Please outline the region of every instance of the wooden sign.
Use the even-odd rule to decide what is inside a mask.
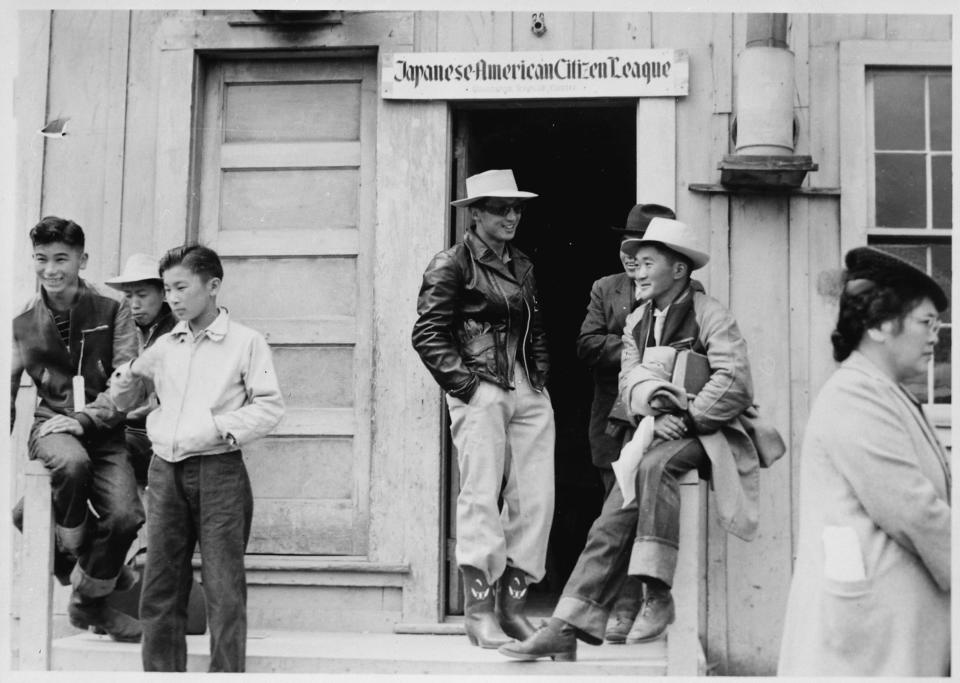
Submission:
[[[580,50],[533,52],[432,52],[383,54],[381,68],[381,95],[388,99],[423,100],[454,100],[610,97],[658,97],[687,95],[689,70],[687,51],[668,49],[644,50]]]

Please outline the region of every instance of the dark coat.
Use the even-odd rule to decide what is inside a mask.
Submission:
[[[611,463],[619,457],[622,444],[620,439],[615,438],[607,433],[607,418],[617,397],[623,329],[627,315],[631,312],[634,299],[634,282],[625,272],[599,278],[592,285],[587,311],[576,342],[577,355],[591,371],[594,379],[594,388],[589,427],[589,439],[593,464],[598,467],[609,469]]]
[[[532,263],[523,253],[507,244],[511,264],[507,266],[470,228],[465,234],[463,241],[437,254],[426,268],[417,303],[418,317],[412,332],[412,345],[444,392],[467,402],[482,378],[508,390],[513,389],[513,375],[516,362],[522,362],[531,386],[538,391],[545,387],[549,366],[546,343],[537,302]]]
[[[135,325],[128,306],[124,303],[100,294],[81,279],[79,297],[70,312],[69,347],[63,343],[42,291],[13,322],[13,341],[11,371],[11,425],[15,416],[15,405],[21,374],[25,370],[35,384],[39,401],[34,414],[37,419],[44,420],[58,414],[68,415],[78,420],[87,435],[99,430],[116,428],[125,416],[107,401],[97,400],[106,387],[107,380],[115,367],[134,358],[137,352]],[[84,379],[86,409],[74,413],[72,378],[79,370]]]

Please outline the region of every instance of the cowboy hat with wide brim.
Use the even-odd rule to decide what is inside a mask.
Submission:
[[[691,261],[693,269],[699,269],[707,264],[710,258],[705,248],[703,237],[700,233],[684,223],[673,219],[654,217],[649,223],[643,237],[628,237],[621,243],[621,250],[631,254],[645,244],[651,244],[666,247],[686,257]]]
[[[629,236],[642,237],[648,227],[651,220],[658,217],[672,219],[676,218],[675,213],[668,207],[656,204],[649,203],[647,204],[638,204],[633,207],[628,214],[625,226],[611,226],[612,230],[622,233],[624,237]]]
[[[518,190],[512,169],[502,169],[498,170],[489,170],[466,178],[466,197],[450,202],[455,207],[466,207],[481,199],[488,197],[527,199],[538,197],[535,193]]]
[[[879,285],[897,289],[901,288],[918,291],[930,297],[938,311],[944,311],[948,306],[948,300],[944,291],[938,283],[926,273],[908,262],[887,252],[871,247],[864,246],[852,249],[844,256],[847,270],[847,281],[862,279],[871,281]]]
[[[162,279],[159,273],[158,259],[148,254],[138,253],[130,256],[125,263],[123,271],[119,275],[104,281],[107,285],[115,289],[121,289],[125,285],[139,282],[152,281],[162,284]]]

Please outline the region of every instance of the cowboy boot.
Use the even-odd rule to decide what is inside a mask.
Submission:
[[[464,609],[466,633],[472,645],[478,645],[482,648],[491,649],[497,648],[510,640],[501,629],[494,614],[495,600],[493,589],[487,581],[482,571],[470,566],[460,566],[463,577],[465,597]]]
[[[524,607],[526,602],[528,587],[525,573],[518,568],[508,566],[497,583],[496,602],[496,614],[500,625],[506,635],[517,640],[525,640],[534,634],[535,630],[533,626],[524,614]]]
[[[107,605],[103,597],[93,598],[82,595],[75,588],[71,595],[68,610],[68,614],[71,625],[82,630],[92,629],[96,632],[108,634],[113,640],[120,642],[140,642],[142,634],[140,622],[136,619]]]
[[[554,661],[572,662],[576,660],[576,637],[574,629],[571,625],[557,618],[553,618],[536,630],[532,636],[520,642],[511,642],[500,647],[497,652],[508,657],[525,661],[530,661],[549,656]]]
[[[675,609],[670,588],[660,581],[656,581],[656,583],[646,582],[646,594],[635,622],[626,639],[627,644],[648,642],[659,638],[666,630],[668,625],[675,621]]]
[[[605,631],[605,641],[612,644],[621,644],[625,642],[627,636],[633,625],[640,608],[643,586],[638,576],[628,576],[622,586],[607,623]]]

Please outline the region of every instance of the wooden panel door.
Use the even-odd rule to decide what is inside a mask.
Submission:
[[[206,64],[199,166],[199,238],[220,253],[225,269],[221,301],[234,318],[262,332],[270,344],[288,410],[275,434],[244,449],[256,501],[249,553],[363,556],[367,550],[371,383],[372,289],[370,267],[374,210],[376,78],[373,59],[335,59],[244,59],[212,61]]]

